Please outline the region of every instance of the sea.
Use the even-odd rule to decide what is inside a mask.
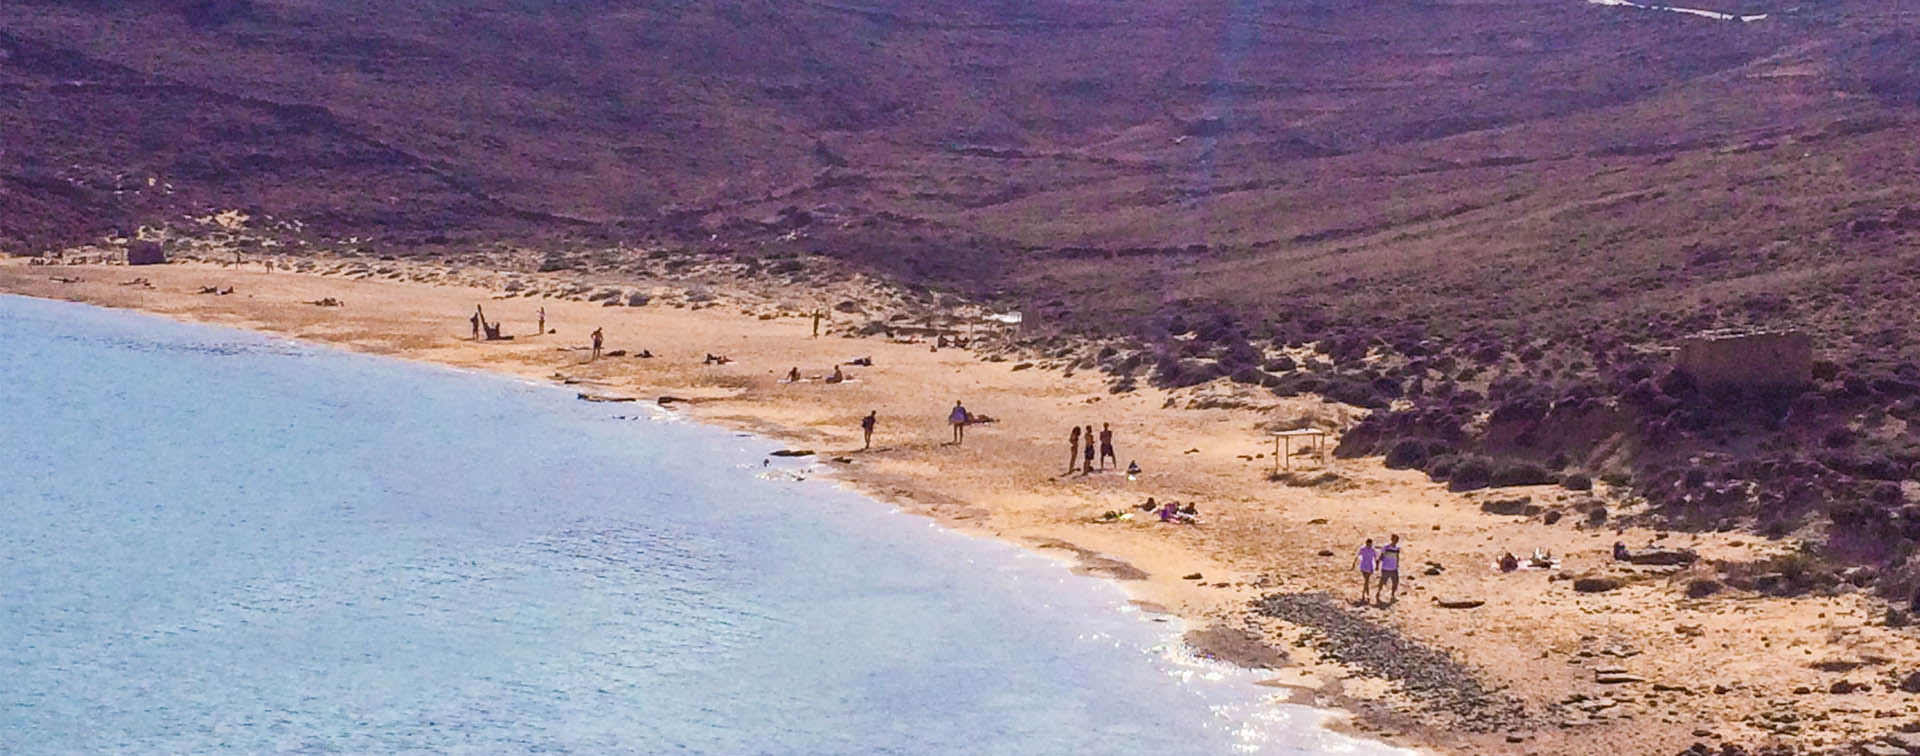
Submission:
[[[1134,609],[1117,586],[1011,545],[956,533],[839,486],[806,462],[770,459],[774,441],[690,422],[652,405],[583,403],[557,386],[372,356],[248,332],[61,302],[0,295],[0,752],[11,754],[127,753],[474,754],[1383,754],[1403,752],[1324,730],[1325,712],[1281,703],[1249,673],[1197,657],[1180,642],[1180,622]]]

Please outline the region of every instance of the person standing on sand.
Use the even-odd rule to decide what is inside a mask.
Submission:
[[[957,446],[963,442],[964,430],[970,419],[970,414],[964,407],[957,399],[949,415],[949,421],[953,430],[953,444]]]
[[[1075,472],[1079,457],[1081,453],[1081,440],[1082,430],[1080,426],[1076,425],[1071,429],[1069,444],[1070,445],[1068,474]]]
[[[822,312],[816,309],[812,314],[812,338],[818,338],[820,329],[820,325],[822,317]]]
[[[1082,475],[1090,474],[1093,470],[1095,462],[1095,432],[1093,426],[1089,425],[1084,428],[1086,441],[1083,448],[1083,457],[1084,463],[1082,469]]]
[[[1112,459],[1117,468],[1117,460],[1112,443],[1113,434],[1108,423],[1103,423],[1099,436],[1100,446],[1100,468],[1104,470],[1108,459]]]
[[[546,332],[545,322],[546,318],[546,314],[543,306],[537,310],[538,325],[537,330],[537,334],[545,334]]]
[[[1397,533],[1390,537],[1390,543],[1380,550],[1378,560],[1380,575],[1380,589],[1390,589],[1390,594],[1384,603],[1392,603],[1396,600],[1399,580],[1399,565],[1402,554],[1400,544],[1400,537]]]
[[[1378,553],[1371,538],[1367,538],[1357,554],[1357,566],[1363,581],[1363,588],[1360,603],[1364,604],[1373,599],[1373,577],[1377,565]]]
[[[597,327],[591,334],[592,346],[591,344],[592,351],[591,360],[597,360],[600,356],[603,343],[603,332],[601,328]]]
[[[871,441],[877,420],[877,410],[874,410],[862,419],[860,424],[864,435],[864,445],[863,449],[871,449]]]
[[[478,313],[469,317],[472,330],[472,340],[478,341],[480,338],[480,317]]]

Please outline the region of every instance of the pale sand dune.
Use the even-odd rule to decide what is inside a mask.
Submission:
[[[1733,590],[1702,602],[1684,597],[1687,579],[1708,574],[1639,567],[1629,586],[1607,594],[1576,594],[1556,572],[1613,571],[1607,550],[1616,539],[1637,546],[1657,538],[1649,531],[1576,528],[1577,512],[1556,524],[1481,512],[1480,500],[1531,494],[1540,505],[1585,497],[1551,488],[1451,495],[1416,473],[1385,470],[1376,460],[1331,461],[1337,482],[1298,488],[1267,480],[1272,452],[1262,428],[1280,417],[1312,417],[1335,426],[1351,409],[1248,392],[1251,408],[1190,410],[1153,388],[1113,396],[1098,375],[1012,369],[959,350],[810,334],[810,321],[741,308],[603,307],[599,303],[525,297],[495,300],[502,290],[182,264],[133,268],[86,265],[43,267],[0,259],[0,291],[122,307],[337,344],[351,349],[549,380],[562,375],[596,396],[685,397],[673,410],[817,451],[846,483],[953,527],[1026,545],[1116,579],[1147,608],[1174,613],[1201,627],[1245,627],[1291,655],[1295,666],[1274,672],[1273,685],[1295,689],[1295,700],[1363,711],[1354,729],[1456,753],[1673,754],[1693,741],[1759,743],[1781,730],[1800,745],[1836,744],[1881,733],[1917,717],[1911,698],[1886,684],[1920,665],[1913,636],[1880,625],[1876,603],[1853,595],[1768,600]],[[1428,645],[1448,649],[1537,715],[1538,725],[1516,733],[1453,733],[1446,716],[1421,714],[1397,687],[1318,658],[1300,630],[1251,612],[1250,602],[1268,592],[1331,590],[1348,599],[1358,590],[1348,570],[1360,539],[1398,532],[1407,540],[1406,580],[1397,606],[1360,610]],[[1065,477],[1068,428],[1113,423],[1121,466],[1137,459],[1146,474],[1130,482],[1120,472]],[[1694,547],[1710,558],[1746,559],[1786,549],[1746,534],[1673,534],[1659,543]],[[1147,496],[1199,503],[1201,526],[1167,525],[1136,511],[1135,520],[1098,525],[1097,515],[1137,504]],[[1503,549],[1524,555],[1538,546],[1564,559],[1562,570],[1497,574],[1488,567]],[[955,398],[1001,422],[972,428],[963,447],[949,447],[945,415]],[[817,377],[835,363],[865,354],[876,364],[844,367],[854,383],[779,383],[790,366]],[[505,323],[513,342],[475,343],[466,339],[475,303]],[[607,349],[650,350],[656,357],[585,359],[588,332],[604,327]],[[859,417],[879,411],[874,451],[860,452]],[[1596,684],[1595,668],[1622,667],[1645,683]],[[1473,609],[1440,609],[1435,598],[1484,599]],[[532,334],[535,309],[544,305],[553,335]],[[1868,692],[1828,693],[1841,680],[1872,684]],[[320,267],[352,276],[390,263]],[[1810,665],[1832,661],[1864,663],[1852,671],[1823,671]],[[228,296],[195,294],[210,284],[236,289]],[[728,366],[702,365],[708,352],[732,357]],[[1446,566],[1439,576],[1421,573],[1429,560]],[[329,297],[345,302],[338,308],[308,304]],[[153,287],[118,285],[139,276]]]

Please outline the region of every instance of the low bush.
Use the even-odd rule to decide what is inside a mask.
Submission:
[[[1551,474],[1540,464],[1529,462],[1507,462],[1491,469],[1488,482],[1494,487],[1542,485],[1553,482]]]
[[[1413,439],[1403,439],[1394,443],[1385,456],[1384,465],[1390,469],[1411,469],[1424,467],[1428,461],[1428,451],[1426,443]]]
[[[1493,479],[1493,465],[1488,459],[1472,457],[1463,459],[1453,466],[1449,481],[1449,489],[1457,492],[1484,488],[1490,485]]]

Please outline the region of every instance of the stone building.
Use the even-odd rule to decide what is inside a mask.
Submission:
[[[1788,388],[1811,382],[1813,357],[1811,338],[1803,332],[1783,330],[1720,330],[1700,333],[1683,340],[1675,357],[1675,366],[1703,386],[1751,388]]]

